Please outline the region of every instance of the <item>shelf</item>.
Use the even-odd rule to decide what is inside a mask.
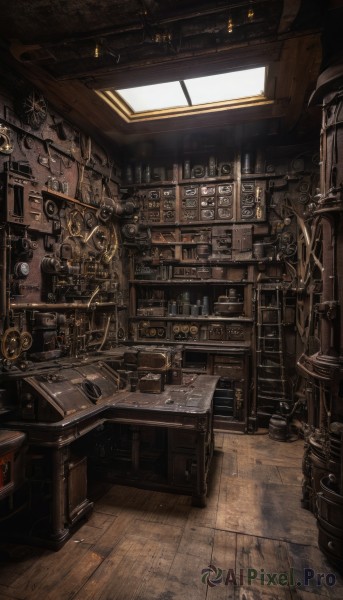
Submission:
[[[146,189],[160,187],[166,187],[175,186],[179,183],[175,180],[156,180],[154,181],[138,183],[137,182],[131,183],[125,183],[125,182],[119,187],[124,188],[124,187],[131,188],[137,188],[137,187]]]
[[[230,350],[234,351],[235,355],[240,352],[246,352],[247,350],[251,351],[251,343],[247,341],[243,341],[239,340],[235,341],[225,341],[217,340],[205,341],[201,340],[197,341],[190,341],[180,340],[174,341],[166,338],[160,339],[162,338],[147,339],[143,338],[136,340],[131,340],[124,342],[128,345],[135,345],[139,344],[144,345],[162,346],[169,345],[183,346],[185,350],[192,349],[192,351],[208,351],[208,349],[214,350],[216,354],[223,352],[224,356]]]
[[[0,415],[4,415],[8,414],[8,415],[14,412],[14,407],[10,408],[7,408],[3,407],[5,408],[0,408]]]
[[[219,225],[226,226],[231,225],[233,226],[238,224],[241,225],[267,225],[267,218],[264,219],[258,220],[254,219],[246,220],[231,219],[229,220],[225,219],[217,220],[188,221],[170,221],[160,222],[140,221],[143,226],[151,228],[156,227],[190,227],[197,226],[208,227],[212,225]]]
[[[62,200],[79,205],[80,205],[88,209],[97,210],[100,208],[100,204],[94,205],[96,204],[89,204],[67,195],[61,192],[56,191],[49,188],[44,188],[43,187],[42,192],[43,197],[47,196],[56,200],[58,199]]]
[[[253,281],[243,280],[239,281],[235,281],[220,279],[216,280],[212,279],[181,279],[179,280],[174,279],[170,280],[130,280],[129,283],[131,284],[146,285],[161,285],[159,284],[166,285],[174,284],[179,285],[191,284],[198,285],[205,285],[210,284],[227,286],[225,285],[242,285],[253,284]]]
[[[183,179],[182,178],[179,182],[180,186],[181,184],[185,184],[187,185],[197,183],[201,184],[212,183],[234,182],[235,180],[235,176],[233,175],[228,175],[224,176],[204,177],[195,178]]]
[[[221,219],[223,220],[219,220],[197,221],[180,221],[180,225],[181,227],[188,226],[197,226],[202,225],[200,226],[221,225],[225,226],[229,225],[233,225],[239,222],[233,219],[229,220]]]
[[[210,266],[225,265],[229,267],[239,266],[243,263],[250,264],[278,264],[283,261],[270,257],[256,258],[247,258],[243,257],[239,259],[211,257],[206,259],[199,259],[179,260],[174,258],[164,259],[158,259],[158,263],[152,266],[162,266],[166,264],[174,264],[178,266],[204,266],[208,265]],[[145,257],[140,264],[151,262],[155,260],[150,257]]]
[[[253,323],[253,319],[249,317],[228,317],[215,315],[203,316],[179,315],[173,316],[169,315],[165,316],[133,316],[129,317],[129,320],[134,321],[142,321],[146,320],[151,321],[181,321],[208,322],[234,322]]]
[[[171,228],[179,227],[181,225],[179,221],[166,221],[160,222],[162,221],[155,222],[151,222],[145,221],[141,219],[140,221],[141,225],[143,225],[150,228],[156,227],[157,228],[161,227],[166,228],[166,227]]]
[[[270,173],[254,173],[246,174],[241,173],[241,180],[258,179],[279,178],[284,178],[285,176],[286,175],[277,174],[274,172]]]
[[[161,246],[165,245],[168,246],[172,245],[177,246],[192,246],[190,247],[196,246],[200,244],[209,244],[209,242],[186,241],[164,242],[152,241],[152,245],[155,246]]]

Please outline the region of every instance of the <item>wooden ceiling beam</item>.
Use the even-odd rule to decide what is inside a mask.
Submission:
[[[119,86],[127,87],[133,84],[138,85],[147,85],[192,77],[215,74],[239,68],[247,68],[251,66],[262,66],[268,61],[278,60],[283,43],[274,41],[264,44],[259,41],[255,43],[238,45],[234,47],[224,48],[200,52],[196,54],[192,53],[187,56],[174,56],[168,60],[155,61],[148,64],[117,65],[116,69],[109,73],[91,75],[85,80],[88,87],[99,90],[104,90]]]

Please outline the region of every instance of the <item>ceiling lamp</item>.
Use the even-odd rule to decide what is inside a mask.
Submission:
[[[162,44],[163,43],[170,43],[172,40],[172,34],[169,32],[155,32],[152,36],[152,38],[151,38],[154,43]]]
[[[233,21],[231,16],[230,16],[227,23],[227,32],[231,34],[233,31]]]
[[[94,52],[94,58],[98,59],[100,57],[101,53],[101,45],[97,42],[95,43]]]
[[[254,10],[252,4],[252,2],[250,2],[250,4],[247,15],[248,21],[251,22],[253,21],[255,15]]]

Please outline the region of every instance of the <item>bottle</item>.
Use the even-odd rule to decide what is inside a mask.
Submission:
[[[209,300],[208,296],[204,296],[203,298],[202,305],[202,316],[208,316],[209,314]]]
[[[126,168],[125,175],[126,183],[131,184],[133,183],[133,177],[132,168],[129,164]]]
[[[215,177],[216,175],[216,163],[215,158],[214,156],[210,156],[209,158],[208,173],[209,177]]]
[[[137,184],[141,184],[142,182],[142,168],[140,164],[137,164],[135,167],[135,183]]]
[[[144,179],[145,183],[150,183],[151,179],[151,175],[150,164],[146,165],[144,172]]]
[[[248,174],[253,173],[252,159],[252,155],[251,152],[245,152],[242,157],[242,161],[241,172],[244,174]]]
[[[190,161],[188,160],[187,159],[184,163],[184,173],[183,175],[184,179],[189,179],[191,178],[191,174]]]

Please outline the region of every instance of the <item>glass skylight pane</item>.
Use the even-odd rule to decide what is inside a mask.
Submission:
[[[265,67],[261,67],[242,71],[239,71],[216,75],[184,80],[193,105],[224,101],[260,95],[264,93]]]
[[[187,106],[188,104],[179,82],[177,81],[152,85],[126,89],[116,90],[116,91],[132,109],[135,113],[139,112],[148,111],[178,107],[179,106]]]

